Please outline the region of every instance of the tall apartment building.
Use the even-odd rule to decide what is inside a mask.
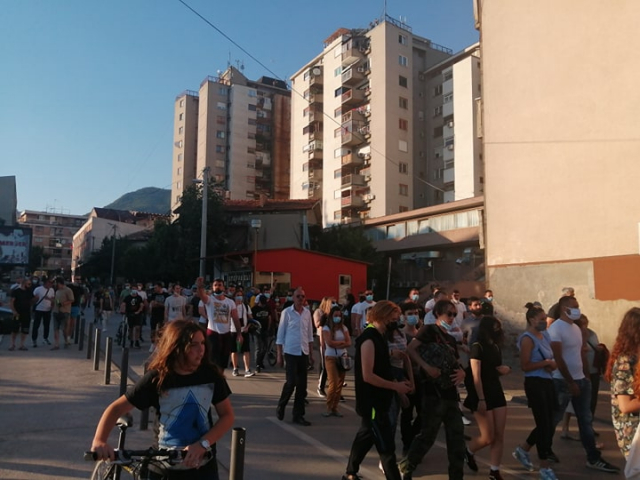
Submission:
[[[413,123],[418,127],[413,131],[419,146],[417,162],[421,169],[414,178],[414,208],[418,208],[481,196],[484,192],[484,171],[481,134],[479,130],[481,107],[480,44],[475,44],[435,65],[418,76],[426,81],[426,90],[414,100],[418,107],[418,121]]]
[[[452,57],[452,51],[414,34],[409,26],[386,15],[365,29],[339,29],[325,40],[323,51],[292,76],[292,88],[301,94],[292,97],[291,198],[314,198],[322,201],[324,225],[358,222],[362,219],[378,217],[481,194],[478,186],[480,174],[465,172],[467,165],[476,165],[480,142],[465,138],[471,131],[475,116],[476,83],[479,79],[478,65],[469,58],[477,58],[477,47]],[[446,142],[454,138],[456,143],[464,144],[465,157],[473,150],[472,156],[453,167],[453,151]],[[459,95],[459,101],[451,101]]]
[[[262,196],[274,199],[288,199],[289,195],[290,92],[283,81],[263,76],[256,81],[250,81],[236,67],[230,67],[218,77],[208,77],[201,83],[199,91],[185,91],[176,98],[174,118],[174,140],[172,176],[172,210],[178,206],[183,191],[196,178],[202,178],[202,171],[208,166],[211,181],[230,199],[256,199]]]
[[[21,212],[18,218],[18,224],[32,228],[33,234],[32,247],[43,247],[43,262],[40,269],[52,274],[62,273],[69,278],[71,270],[73,247],[73,236],[85,222],[87,216],[64,214],[51,211],[38,211],[26,210]]]

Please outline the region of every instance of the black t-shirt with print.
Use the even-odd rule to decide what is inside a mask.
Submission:
[[[11,295],[14,300],[14,309],[18,312],[18,316],[28,318],[30,314],[31,301],[33,297],[33,293],[28,289],[24,290],[21,288],[16,288],[11,291]]]

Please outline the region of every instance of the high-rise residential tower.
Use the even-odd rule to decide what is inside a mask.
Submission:
[[[291,198],[316,198],[323,203],[323,225],[358,222],[362,219],[383,216],[455,199],[457,195],[445,196],[443,147],[444,143],[444,86],[454,88],[452,79],[444,80],[442,70],[430,70],[439,65],[444,69],[455,70],[453,63],[443,63],[452,58],[452,51],[414,34],[406,23],[385,16],[364,29],[339,29],[325,40],[323,51],[292,76],[292,88],[296,93],[292,99],[291,174]],[[440,81],[440,90],[434,95],[429,87]],[[439,107],[438,118],[434,119],[435,107]],[[434,138],[434,130],[437,126],[439,135]],[[440,177],[433,181],[436,169]],[[468,100],[472,109],[473,95]],[[479,193],[469,192],[468,198]]]
[[[185,91],[176,97],[174,120],[174,146],[172,176],[172,210],[178,206],[183,190],[208,167],[210,181],[214,183],[228,199],[256,199],[262,197],[277,199],[289,199],[289,184],[290,93],[284,81],[262,76],[258,81],[250,81],[236,67],[230,67],[218,77],[208,77],[201,83],[199,91]]]

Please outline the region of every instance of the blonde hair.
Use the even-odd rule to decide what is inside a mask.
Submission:
[[[386,300],[382,300],[377,302],[375,306],[368,310],[367,317],[367,323],[382,322],[386,319],[391,317],[394,313],[401,314],[401,310],[399,306],[391,301]]]

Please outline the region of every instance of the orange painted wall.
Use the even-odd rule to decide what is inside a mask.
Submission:
[[[640,255],[630,255],[628,256],[606,257],[593,260],[595,291],[595,298],[602,301],[624,299],[627,300],[640,300]]]

